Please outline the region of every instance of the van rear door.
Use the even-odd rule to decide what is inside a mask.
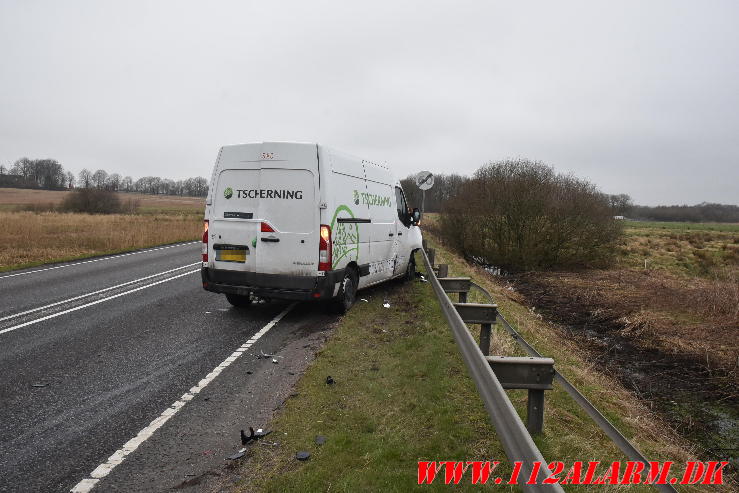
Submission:
[[[318,265],[318,247],[317,162],[314,146],[312,160],[241,162],[231,167],[224,166],[218,176],[209,228],[210,242],[209,253],[215,269],[272,274],[284,274],[306,276],[316,276]]]

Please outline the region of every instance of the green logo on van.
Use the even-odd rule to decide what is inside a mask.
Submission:
[[[340,262],[343,264],[353,261],[358,261],[359,247],[359,228],[357,223],[345,223],[336,221],[340,216],[346,218],[356,218],[350,207],[341,204],[335,211],[330,225],[333,237],[333,259],[332,268],[336,269]]]
[[[224,191],[224,196],[226,199],[230,199],[233,195],[233,190],[231,187],[227,187]]]
[[[392,207],[392,202],[390,196],[383,196],[375,194],[364,192],[359,192],[355,189],[353,192],[353,198],[355,205],[360,205],[360,196],[361,198],[361,203],[364,205],[384,207],[385,206]]]

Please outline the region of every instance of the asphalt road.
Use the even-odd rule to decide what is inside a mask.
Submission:
[[[200,285],[199,261],[200,244],[191,243],[121,255],[0,274],[0,432],[0,492],[54,492],[71,491],[166,491],[176,487],[199,490],[223,468],[225,457],[240,449],[239,428],[262,427],[288,394],[334,319],[313,304],[264,303],[242,310],[233,309],[221,295],[205,292]],[[274,352],[277,363],[260,355]],[[277,316],[285,317],[271,327]]]

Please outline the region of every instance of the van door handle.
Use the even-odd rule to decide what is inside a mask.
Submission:
[[[402,236],[402,234],[404,233],[400,232],[399,231],[398,236]]]
[[[279,242],[280,240],[279,238],[273,237],[263,237],[262,236],[261,241],[266,242]]]
[[[390,237],[394,236],[394,233],[389,233],[389,235]]]

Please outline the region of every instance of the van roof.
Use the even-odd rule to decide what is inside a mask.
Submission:
[[[289,144],[293,145],[298,144],[315,146],[319,144],[312,142],[290,141],[255,141],[253,142],[246,142],[227,144],[221,147],[228,147],[248,145],[252,145],[275,144],[279,145],[282,144]]]
[[[340,150],[313,142],[289,141],[255,141],[253,142],[245,142],[241,143],[227,144],[221,147],[233,147],[251,145],[295,145],[320,146],[330,151],[335,149],[338,153]],[[364,163],[372,164],[372,165],[389,170],[389,167],[387,163],[380,163],[366,159],[362,159],[352,154],[341,151],[344,154],[348,154]]]

